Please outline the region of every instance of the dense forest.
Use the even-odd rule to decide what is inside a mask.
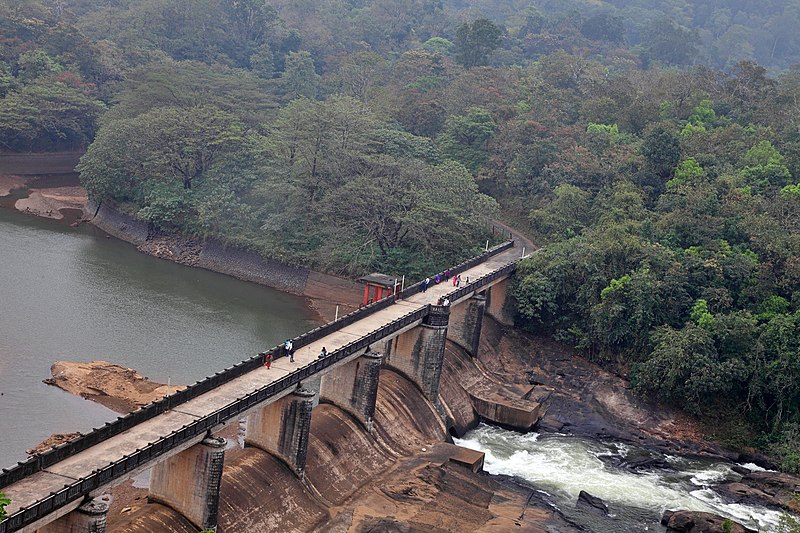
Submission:
[[[0,143],[7,152],[89,148],[79,168],[92,199],[112,202],[163,231],[218,238],[274,257],[352,276],[372,270],[418,276],[475,252],[486,241],[486,219],[503,218],[533,236],[544,248],[522,264],[516,283],[517,312],[523,327],[575,346],[589,358],[630,377],[640,394],[679,406],[707,421],[715,437],[739,447],[755,446],[774,455],[786,470],[800,472],[800,66],[800,2],[463,0],[331,1],[181,0],[0,0]]]

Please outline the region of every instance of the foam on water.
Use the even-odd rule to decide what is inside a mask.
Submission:
[[[725,463],[705,462],[674,456],[670,462],[678,472],[648,471],[634,472],[605,463],[601,458],[616,455],[624,457],[634,453],[646,454],[646,451],[618,443],[607,444],[587,439],[563,435],[521,434],[481,424],[462,439],[455,439],[456,444],[486,453],[484,469],[491,474],[514,476],[551,495],[558,508],[574,508],[579,494],[583,490],[606,501],[613,513],[615,505],[646,510],[656,522],[666,509],[710,512],[725,516],[749,526],[769,531],[779,523],[780,513],[762,507],[725,503],[711,488],[714,484],[737,477]]]

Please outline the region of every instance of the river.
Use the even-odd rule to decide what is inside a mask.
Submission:
[[[725,503],[713,490],[714,484],[740,478],[726,463],[670,456],[659,456],[671,464],[671,468],[631,471],[620,464],[638,457],[658,457],[651,452],[631,446],[559,434],[518,433],[482,424],[465,435],[463,439],[454,439],[457,445],[486,452],[484,470],[491,474],[510,476],[536,490],[543,499],[559,510],[569,519],[595,533],[629,533],[648,531],[665,531],[659,523],[664,510],[685,510],[709,512],[724,516],[759,531],[774,531],[780,519],[779,512],[756,506]],[[610,515],[605,517],[575,506],[581,489],[607,502]],[[756,470],[756,465],[745,465]]]
[[[315,326],[315,316],[303,298],[206,271],[159,260],[143,254],[127,243],[109,238],[91,226],[74,228],[0,208],[0,416],[0,466],[6,467],[26,458],[25,451],[54,432],[86,431],[118,416],[110,410],[42,383],[50,374],[50,365],[57,360],[87,361],[102,359],[128,366],[155,380],[177,384],[191,383]]]

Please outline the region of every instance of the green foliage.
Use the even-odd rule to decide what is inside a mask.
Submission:
[[[770,141],[764,140],[751,147],[742,158],[740,162],[742,176],[746,178],[748,182],[763,190],[771,185],[778,186],[786,185],[791,176],[782,156]]]
[[[491,54],[500,44],[502,30],[489,20],[481,18],[469,23],[465,23],[458,27],[455,38],[455,59],[466,68],[487,65]]]
[[[670,175],[680,159],[681,155],[681,146],[678,136],[671,130],[662,126],[657,126],[645,137],[641,148],[641,152],[652,171],[665,178]]]
[[[455,46],[454,43],[447,39],[440,37],[432,37],[423,43],[422,48],[429,52],[446,55],[450,53]]]
[[[690,315],[691,320],[701,328],[707,330],[711,330],[715,323],[714,316],[709,311],[708,302],[704,299],[698,299],[693,307],[692,307]]]
[[[605,299],[611,296],[614,292],[622,289],[631,282],[631,277],[627,274],[618,279],[612,279],[607,287],[603,288],[601,292],[601,299]]]
[[[781,516],[779,525],[776,533],[800,533],[800,521],[793,516],[787,513],[783,513]]]
[[[770,441],[767,448],[771,455],[778,459],[780,468],[783,471],[795,474],[800,474],[800,424],[794,422],[781,424],[772,434],[768,439]]]
[[[7,514],[5,508],[11,504],[11,500],[0,490],[0,521],[6,518]]]
[[[607,134],[612,137],[619,137],[619,129],[617,124],[610,125],[593,123],[589,123],[587,127],[587,132],[592,133],[603,133]]]
[[[467,110],[467,114],[452,116],[446,121],[444,129],[438,140],[439,146],[444,156],[459,162],[463,164],[474,173],[488,160],[488,143],[494,134],[497,126],[491,115],[486,109],[474,107]]]
[[[758,310],[759,312],[758,318],[762,320],[769,320],[779,315],[783,315],[789,313],[790,303],[784,298],[777,295],[771,295],[761,303]]]
[[[289,99],[293,99],[302,97],[311,99],[316,98],[318,90],[319,80],[319,76],[316,74],[314,62],[309,52],[305,51],[291,52],[286,56],[285,69],[281,78],[283,89]]]
[[[706,99],[700,102],[694,109],[688,120],[688,123],[697,126],[702,126],[704,127],[713,125],[716,120],[716,113],[713,107],[712,100]]]
[[[683,184],[697,180],[704,177],[705,173],[703,169],[696,160],[695,158],[690,157],[679,164],[674,173],[674,178],[667,182],[667,188],[675,188]]]
[[[800,153],[798,64],[800,10],[793,3],[729,1],[725,6],[578,0],[522,10],[514,3],[403,1],[387,6],[379,2],[265,2],[260,0],[22,1],[0,1],[0,149],[13,150],[89,149],[81,162],[82,179],[94,200],[113,200],[158,228],[231,242],[275,258],[351,275],[377,270],[416,277],[459,260],[485,241],[484,220],[499,208],[520,222],[545,249],[521,264],[516,289],[520,324],[574,345],[587,356],[636,377],[638,391],[700,413],[737,412],[739,444],[763,432],[767,446],[800,420],[796,311],[800,302]],[[772,449],[792,469],[792,446]]]
[[[4,148],[12,150],[31,150],[77,148],[83,146],[93,137],[96,121],[105,108],[103,104],[80,90],[63,83],[42,80],[25,86],[21,90],[10,93],[0,101],[0,143]]]
[[[591,195],[577,187],[567,184],[562,184],[557,186],[553,192],[555,197],[544,208],[531,210],[529,217],[532,227],[544,238],[550,240],[554,238],[568,238],[576,235],[591,222],[592,215],[591,206]]]

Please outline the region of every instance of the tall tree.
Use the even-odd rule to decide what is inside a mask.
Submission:
[[[457,29],[454,43],[456,60],[466,68],[487,65],[491,54],[500,44],[500,39],[503,31],[491,21],[483,18],[469,23],[464,23]]]

